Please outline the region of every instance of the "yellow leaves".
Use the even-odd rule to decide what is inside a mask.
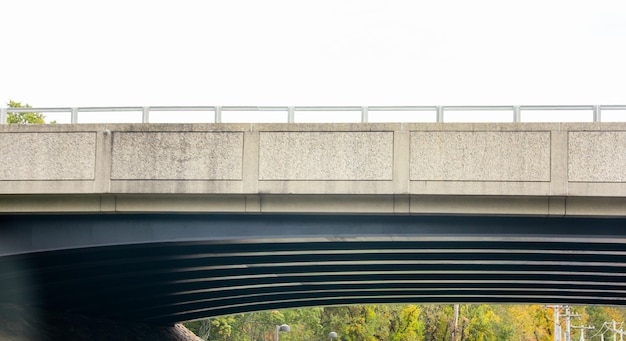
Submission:
[[[424,340],[441,341],[449,341],[454,321],[453,306],[448,304],[440,305],[430,304],[380,305],[357,305],[337,307],[321,307],[309,309],[277,310],[225,317],[219,317],[212,320],[211,340],[220,341],[244,341],[272,339],[275,325],[286,323],[291,326],[291,332],[281,334],[280,339],[285,341],[306,340],[328,340],[327,334],[331,331],[337,332],[341,341],[420,341]],[[458,331],[459,341],[552,341],[554,337],[553,332],[553,310],[539,305],[465,305],[461,305]],[[575,321],[574,325],[595,325],[597,331],[604,322],[609,322],[613,319],[620,323],[626,318],[626,307],[572,307],[572,312],[582,315],[582,319]],[[578,339],[579,332],[575,331],[573,339]]]

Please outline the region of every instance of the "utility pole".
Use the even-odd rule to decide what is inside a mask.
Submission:
[[[451,340],[452,341],[457,341],[458,339],[458,327],[459,313],[460,305],[458,304],[454,304],[454,323],[452,327]]]
[[[553,305],[551,306],[542,306],[545,308],[552,308],[554,311],[554,328],[553,333],[554,337],[554,341],[561,341],[561,330],[559,321],[559,317],[561,306],[559,305]]]
[[[571,307],[569,306],[565,306],[566,311],[564,316],[566,319],[566,329],[564,335],[564,341],[572,341],[571,338],[571,317],[581,317],[581,315],[579,314],[571,314]]]
[[[571,341],[571,336],[570,331],[571,333],[570,326],[571,328],[570,311],[570,306],[565,306],[565,310],[566,326],[566,330],[564,336],[565,341]]]

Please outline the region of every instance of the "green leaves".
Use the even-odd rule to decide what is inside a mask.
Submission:
[[[7,112],[7,123],[12,124],[45,124],[45,117],[43,114],[34,112]],[[10,108],[32,108],[29,104],[22,105],[22,103],[11,100],[6,104]]]
[[[448,304],[438,305],[433,304],[419,305],[384,305],[380,304],[306,308],[283,310],[276,310],[228,316],[216,317],[203,324],[198,321],[187,323],[187,327],[208,340],[227,341],[274,340],[275,325],[288,324],[292,331],[280,334],[280,341],[328,340],[328,334],[332,331],[337,332],[339,341],[420,341],[424,340],[441,341],[450,341],[454,320],[453,306]],[[460,312],[457,341],[486,341],[527,340],[551,341],[553,337],[552,311],[540,305],[466,305],[460,305]],[[574,307],[575,311],[581,315],[581,320],[576,321],[576,325],[595,325],[598,329],[603,322],[615,319],[620,322],[626,319],[626,308],[608,307]],[[580,331],[576,331],[574,335],[577,340]]]

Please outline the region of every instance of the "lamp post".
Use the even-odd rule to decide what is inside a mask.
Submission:
[[[339,335],[335,332],[330,332],[329,335],[330,341],[334,340],[333,339],[333,338],[337,338],[338,336]]]
[[[289,332],[290,330],[290,326],[286,324],[282,324],[284,325],[276,325],[275,328],[275,341],[279,341],[279,332]]]

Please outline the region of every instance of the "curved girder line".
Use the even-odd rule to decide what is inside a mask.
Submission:
[[[617,304],[611,301],[565,298],[556,298],[508,297],[505,298],[497,296],[491,297],[484,296],[482,297],[434,297],[430,298],[422,297],[411,300],[407,298],[401,297],[393,299],[389,298],[364,298],[360,299],[348,298],[336,299],[332,301],[299,302],[295,304],[288,302],[273,303],[254,306],[227,308],[213,311],[209,314],[203,311],[162,318],[146,318],[147,322],[158,324],[163,324],[170,325],[174,323],[204,319],[211,317],[244,313],[282,309],[313,307],[324,306],[341,306],[361,304],[405,304],[409,303],[430,304],[456,304],[460,303],[483,304],[499,304],[503,303],[514,304],[557,304],[580,305],[599,305],[612,306]]]
[[[185,242],[245,244],[255,243],[363,241],[386,240],[392,241],[427,240],[464,240],[505,242],[510,241],[570,241],[591,243],[598,242],[613,242],[624,235],[624,220],[619,218],[547,218],[543,217],[413,216],[373,215],[369,216],[347,215],[227,215],[187,214],[183,215],[161,214],[103,215],[95,216],[80,215],[0,216],[3,228],[0,232],[0,240],[15,240],[3,255],[20,254],[38,251],[50,251],[76,248],[168,242],[172,241]],[[64,231],[65,239],[54,238],[54,230]],[[22,244],[20,237],[38,241],[34,244]],[[96,238],[84,238],[85,234],[97,236]],[[123,240],[115,233],[120,233],[127,238]],[[9,233],[5,239],[3,233]]]
[[[177,322],[198,320],[207,318],[207,316],[217,316],[237,314],[249,312],[283,309],[325,306],[342,306],[360,304],[400,304],[413,303],[417,302],[421,304],[456,304],[460,303],[483,304],[496,304],[504,302],[511,304],[563,304],[582,305],[591,302],[587,300],[563,299],[541,300],[543,299],[530,299],[523,297],[515,298],[509,297],[504,300],[499,297],[436,297],[434,298],[420,298],[419,300],[411,301],[404,298],[390,299],[371,298],[361,299],[343,299],[325,302],[302,302],[296,305],[289,303],[275,303],[252,307],[239,308],[230,308],[214,311],[209,315],[203,312],[176,316],[175,318],[161,319],[154,319],[150,320],[152,323],[169,325]],[[592,305],[611,305],[610,302],[602,301],[593,301]]]
[[[286,263],[273,263],[249,265],[245,264],[226,266],[198,266],[191,268],[181,268],[174,270],[167,268],[159,270],[154,270],[131,272],[124,271],[120,272],[108,271],[98,268],[92,269],[86,273],[81,273],[81,278],[72,278],[69,274],[59,273],[48,275],[44,272],[36,274],[45,285],[50,287],[68,285],[89,285],[96,282],[101,284],[109,282],[130,281],[137,278],[142,279],[152,279],[162,281],[176,281],[181,282],[197,280],[205,281],[214,279],[221,280],[229,278],[223,270],[233,270],[240,276],[247,274],[260,274],[264,273],[277,274],[307,267],[322,269],[337,266],[365,267],[373,265],[432,266],[438,265],[453,266],[461,265],[468,266],[479,265],[483,268],[489,265],[532,266],[555,266],[564,268],[588,267],[609,268],[614,266],[613,272],[622,272],[622,268],[626,267],[626,263],[582,261],[567,261],[563,262],[551,261],[539,261],[479,260],[430,260],[400,261],[353,261]],[[21,278],[3,277],[1,281],[6,282],[11,280],[16,281],[27,282]],[[272,268],[264,270],[257,268]]]
[[[422,293],[441,292],[448,294],[460,293],[467,294],[474,292],[483,294],[492,292],[513,294],[528,293],[532,293],[537,296],[543,293],[547,295],[550,293],[558,292],[562,296],[577,296],[582,294],[599,299],[604,298],[613,298],[617,293],[621,297],[625,296],[626,290],[603,290],[581,289],[577,288],[571,289],[552,288],[524,287],[499,287],[495,286],[465,287],[425,287],[403,288],[391,286],[384,286],[373,288],[361,288],[357,289],[359,293],[378,292],[398,293],[401,292],[405,293],[416,292]],[[220,301],[231,303],[246,299],[265,297],[265,301],[273,301],[282,296],[315,297],[330,297],[341,296],[345,293],[354,293],[356,289],[337,289],[334,285],[331,289],[279,291],[256,293],[250,293],[233,296],[219,296],[191,301],[177,302],[173,304],[166,304],[149,306],[145,305],[136,306],[136,309],[126,310],[118,316],[130,316],[151,315],[147,312],[153,311],[174,310],[194,310],[196,306],[221,306]]]
[[[41,289],[65,288],[67,293],[71,293],[83,287],[97,287],[94,293],[102,294],[111,291],[116,291],[120,286],[127,290],[133,288],[137,288],[142,291],[150,287],[155,287],[164,284],[182,284],[198,282],[217,282],[217,283],[234,280],[253,279],[259,281],[264,278],[270,278],[273,282],[283,278],[306,275],[313,276],[329,276],[345,274],[389,274],[406,272],[413,275],[434,274],[442,274],[445,278],[445,274],[474,273],[494,274],[497,270],[499,274],[516,273],[547,273],[553,275],[588,275],[625,277],[626,273],[612,268],[581,266],[560,266],[552,264],[520,264],[513,267],[506,263],[487,264],[474,264],[471,268],[461,264],[447,264],[393,265],[391,272],[386,264],[367,265],[323,266],[316,266],[311,269],[299,267],[293,268],[242,268],[232,272],[208,271],[201,272],[179,273],[183,278],[169,274],[158,276],[139,277],[140,279],[129,284],[124,281],[124,277],[119,278],[113,275],[106,281],[101,279],[91,280],[79,278],[58,283],[48,279],[34,285]],[[22,285],[22,289],[27,289],[29,285]]]
[[[36,268],[32,268],[30,272],[36,271],[40,276],[50,273],[60,276],[78,271],[85,273],[102,274],[114,269],[116,273],[126,272],[131,276],[139,273],[183,271],[249,266],[273,266],[278,263],[286,265],[311,262],[354,261],[365,257],[369,260],[392,261],[399,261],[422,260],[426,261],[466,259],[470,257],[474,260],[514,260],[519,259],[540,261],[541,260],[566,261],[571,262],[577,261],[591,263],[595,262],[622,265],[626,263],[626,252],[590,251],[575,252],[570,250],[508,250],[480,249],[446,250],[441,249],[431,250],[426,249],[412,250],[395,253],[391,250],[362,250],[358,249],[350,252],[343,250],[339,252],[313,252],[309,253],[297,252],[293,254],[284,252],[275,255],[270,252],[263,252],[253,256],[246,255],[240,256],[230,254],[208,257],[199,257],[167,258],[163,256],[137,259],[133,258],[108,262],[103,260],[90,263],[75,263],[61,260],[64,265],[47,267],[43,263]],[[30,275],[29,271],[21,268],[18,272],[3,272],[0,278],[5,280],[16,277]],[[199,266],[201,260],[210,261],[210,265]],[[158,267],[153,270],[145,270],[151,265],[158,263]],[[49,258],[44,256],[43,261]]]
[[[409,302],[413,300],[428,298],[437,298],[441,296],[458,299],[458,302],[464,302],[464,298],[470,297],[483,298],[489,297],[502,299],[515,298],[523,298],[531,301],[538,300],[559,300],[563,299],[586,300],[592,300],[596,297],[580,296],[542,295],[483,295],[479,296],[463,295],[451,295],[447,294],[443,295],[403,295],[399,294],[393,295],[368,296],[360,295],[360,293],[352,293],[355,295],[344,295],[340,297],[330,297],[322,298],[318,297],[306,298],[297,298],[281,300],[267,301],[254,301],[243,303],[231,304],[223,306],[203,308],[175,313],[154,316],[147,320],[154,320],[186,314],[201,312],[207,316],[214,316],[209,312],[221,309],[240,307],[246,307],[267,304],[272,304],[289,303],[295,306],[305,302],[309,303],[319,301],[327,302],[335,300],[345,299],[348,297],[351,299],[370,299],[374,297],[387,300],[388,299],[401,298],[406,299],[410,298]],[[615,297],[604,300],[618,302],[625,301],[626,298]],[[327,305],[325,303],[320,305]]]
[[[148,295],[181,295],[193,293],[204,292],[213,288],[225,288],[248,284],[264,284],[268,286],[275,286],[281,283],[297,282],[301,283],[318,282],[322,279],[347,279],[356,280],[360,278],[371,280],[373,276],[380,279],[414,279],[418,278],[425,279],[486,279],[499,280],[509,278],[524,280],[534,279],[539,280],[555,280],[559,279],[563,282],[568,282],[574,279],[590,281],[599,280],[609,283],[618,283],[618,287],[624,282],[623,278],[626,274],[620,273],[589,273],[542,271],[495,271],[491,272],[479,271],[462,271],[452,272],[444,270],[440,271],[417,272],[411,271],[362,272],[336,273],[309,273],[282,275],[260,276],[253,276],[248,278],[228,281],[220,281],[218,285],[211,286],[204,282],[180,283],[157,283],[129,285],[122,283],[114,288],[97,288],[86,286],[77,286],[69,291],[62,292],[50,299],[50,302],[67,302],[72,301],[85,302],[84,298],[94,295],[102,298],[109,297],[113,299],[117,297],[140,297]]]
[[[181,248],[186,254],[163,255],[163,252],[155,253],[148,255],[139,255],[143,249],[155,250],[146,246],[137,250],[134,244],[135,250],[130,254],[118,251],[119,247],[99,247],[88,250],[80,249],[81,258],[77,259],[71,264],[61,264],[54,258],[68,257],[67,252],[49,252],[44,255],[32,254],[21,256],[8,256],[0,258],[0,265],[5,262],[18,263],[27,263],[37,256],[46,256],[37,260],[37,269],[52,267],[53,271],[68,271],[83,267],[91,267],[101,265],[116,265],[130,263],[145,263],[159,261],[195,260],[206,259],[213,262],[217,259],[223,258],[227,260],[240,257],[244,259],[255,259],[255,257],[317,256],[348,255],[359,255],[368,254],[374,256],[413,254],[420,254],[424,255],[433,254],[441,255],[446,254],[502,254],[509,255],[518,254],[533,255],[537,254],[566,255],[572,257],[581,255],[590,256],[597,256],[602,255],[616,257],[626,257],[626,251],[622,250],[590,249],[581,250],[577,249],[530,248],[528,244],[526,249],[518,248],[502,248],[501,243],[495,244],[499,247],[484,248],[454,248],[454,243],[448,248],[433,248],[430,242],[426,248],[416,244],[414,249],[391,249],[371,248],[371,243],[357,243],[365,249],[320,249],[275,251],[226,252],[222,253],[216,252],[190,253],[184,249],[192,248],[188,245],[179,245],[175,243],[167,243],[175,245],[158,247],[170,253]],[[223,261],[219,264],[227,264],[231,263]],[[102,249],[115,248],[107,251]],[[106,255],[110,259],[103,259]]]
[[[156,307],[182,305],[191,303],[212,301],[216,299],[228,299],[251,295],[267,295],[295,290],[306,291],[316,291],[328,286],[334,290],[341,288],[345,290],[369,290],[381,288],[388,290],[430,290],[434,288],[439,288],[443,290],[458,289],[486,289],[495,288],[501,290],[507,288],[538,290],[542,289],[549,290],[556,290],[566,292],[590,292],[622,294],[626,293],[626,283],[561,282],[555,281],[532,281],[526,280],[504,281],[474,280],[415,280],[393,281],[364,281],[343,281],[306,283],[296,282],[275,284],[271,286],[263,285],[252,285],[233,287],[223,287],[207,289],[192,293],[179,295],[133,296],[128,297],[122,302],[115,301],[113,297],[99,305],[100,309],[112,311],[132,311],[153,309]],[[74,305],[74,309],[81,309],[81,306]],[[83,308],[88,308],[89,304],[84,304]]]

